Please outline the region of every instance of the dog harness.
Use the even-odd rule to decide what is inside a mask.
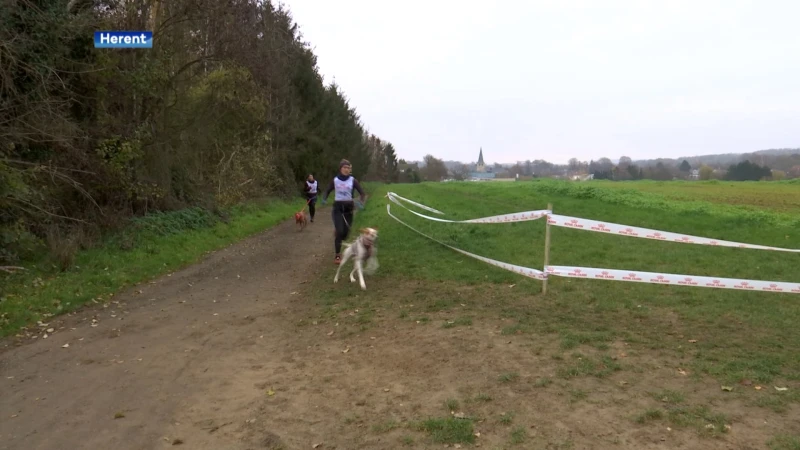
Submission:
[[[364,260],[368,259],[371,256],[373,244],[372,242],[366,243],[368,242],[363,242],[362,244],[364,248],[366,253],[363,257]]]
[[[338,178],[334,178],[335,201],[352,201],[353,198],[352,193],[354,184],[353,183],[354,179],[351,175],[350,177],[343,181]]]

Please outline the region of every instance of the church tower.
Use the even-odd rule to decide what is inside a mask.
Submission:
[[[479,173],[484,173],[485,171],[485,165],[483,156],[482,151],[482,146],[480,149],[477,165],[476,171]]]

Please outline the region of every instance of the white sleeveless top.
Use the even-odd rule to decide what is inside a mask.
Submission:
[[[345,181],[341,181],[338,177],[334,178],[335,197],[335,201],[351,201],[352,199],[353,182],[354,178],[351,176]]]
[[[306,183],[309,188],[309,193],[313,194],[317,194],[317,181],[315,180],[314,182],[310,182],[306,181]]]

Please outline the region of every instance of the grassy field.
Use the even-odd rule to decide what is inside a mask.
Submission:
[[[59,259],[46,255],[34,263],[25,264],[27,270],[13,275],[0,275],[3,285],[0,295],[0,337],[16,333],[22,327],[58,314],[69,312],[92,300],[105,301],[120,289],[184,267],[196,261],[205,254],[259,232],[288,218],[303,205],[303,201],[299,200],[294,202],[277,201],[254,203],[233,208],[225,212],[224,218],[198,208],[147,216],[136,220],[120,233],[110,236],[94,247],[77,252],[71,266],[65,272],[59,269]]]
[[[550,412],[567,422],[582,410],[583,426],[603,409],[632,430],[657,436],[662,430],[693,430],[698,438],[715,437],[727,442],[779,449],[800,449],[800,428],[788,424],[800,405],[800,327],[800,295],[559,278],[550,278],[548,296],[541,296],[541,283],[463,256],[409,230],[386,215],[387,189],[447,213],[443,218],[459,220],[544,208],[551,202],[555,213],[732,241],[800,249],[800,212],[787,212],[796,185],[702,183],[695,188],[683,183],[624,183],[610,188],[608,183],[564,183],[544,180],[518,183],[448,183],[413,185],[369,186],[372,196],[367,209],[356,217],[356,227],[373,226],[380,230],[380,272],[368,281],[369,292],[330,285],[327,272],[316,288],[320,309],[314,321],[342,322],[355,336],[368,330],[440,324],[438,341],[445,340],[452,330],[469,329],[480,335],[496,334],[508,338],[515,350],[499,349],[493,344],[482,350],[455,346],[448,357],[449,365],[463,364],[463,372],[477,370],[467,361],[473,358],[499,358],[495,383],[447,380],[462,387],[462,398],[446,399],[480,418],[472,422],[486,431],[488,418],[503,416],[496,426],[508,433],[505,445],[526,442],[539,448],[573,448],[574,438],[530,434],[529,423],[544,420],[535,405],[524,405],[519,395],[535,395],[538,403],[553,397]],[[552,227],[550,264],[595,267],[800,283],[800,254],[669,243]],[[542,270],[545,226],[544,220],[523,223],[468,225],[439,223],[422,219],[391,203],[393,214],[418,230],[455,247],[501,261]],[[472,442],[470,430],[451,430],[462,438],[440,440],[449,418],[428,417],[439,431],[421,435],[419,422],[394,423],[392,429],[400,443],[424,438],[428,442]],[[695,443],[684,434],[684,443],[691,448],[725,448],[725,444]],[[785,425],[752,430],[759,420]],[[536,358],[536,368],[511,364]],[[509,408],[516,410],[515,428],[506,414]],[[609,447],[622,444],[618,437],[607,439]],[[379,422],[374,432],[385,433]],[[495,400],[482,403],[481,395]]]
[[[610,190],[631,190],[646,193],[656,194],[670,200],[682,202],[704,201],[737,206],[753,209],[761,209],[780,212],[796,213],[800,211],[800,182],[793,180],[781,182],[727,182],[714,180],[710,181],[652,181],[618,182],[602,180],[593,181],[588,185]]]

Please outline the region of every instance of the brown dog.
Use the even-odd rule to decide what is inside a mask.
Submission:
[[[295,220],[298,232],[302,231],[306,226],[308,223],[307,217],[304,211],[300,211],[300,212],[295,213]]]

